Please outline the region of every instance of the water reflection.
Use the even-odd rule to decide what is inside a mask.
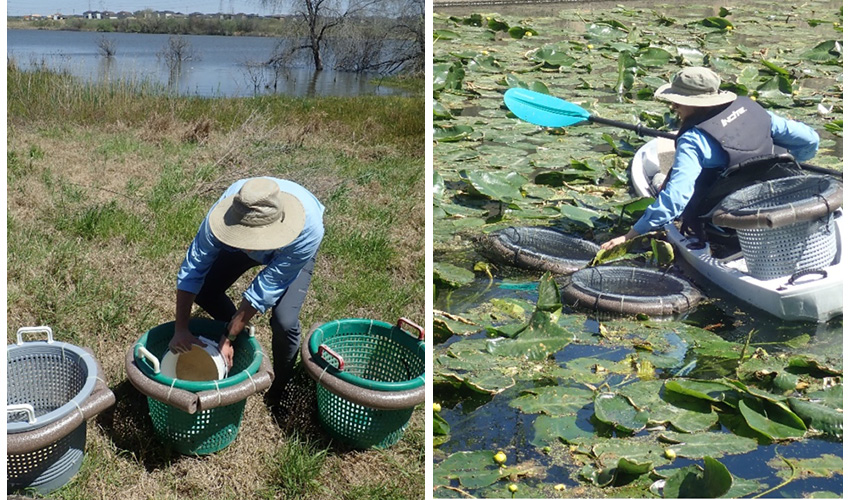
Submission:
[[[263,94],[282,94],[296,96],[406,95],[407,91],[380,85],[380,75],[341,72],[332,70],[333,54],[328,54],[326,69],[317,73],[308,62],[294,57],[282,64],[268,64],[281,42],[273,38],[253,37],[200,36],[188,35],[183,36],[197,56],[175,67],[161,57],[161,53],[168,45],[169,35],[118,33],[108,34],[114,42],[115,56],[104,57],[97,45],[101,33],[58,31],[23,30],[7,30],[7,55],[19,68],[26,70],[42,67],[57,71],[65,71],[85,81],[123,82],[133,86],[159,86],[184,95],[236,97],[245,97]]]

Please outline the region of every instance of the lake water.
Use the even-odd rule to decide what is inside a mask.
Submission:
[[[166,86],[183,95],[235,97],[251,96],[260,93],[276,93],[294,96],[310,96],[327,95],[340,96],[405,94],[405,91],[372,83],[379,75],[339,72],[327,68],[332,67],[333,53],[327,54],[325,71],[315,72],[309,60],[299,59],[277,79],[277,89],[273,87],[274,73],[270,68],[248,69],[250,65],[270,59],[279,39],[268,37],[239,37],[184,35],[198,59],[185,62],[178,75],[173,74],[158,53],[162,52],[171,35],[158,34],[110,33],[9,29],[7,33],[7,56],[23,69],[44,65],[53,70],[65,71],[86,81],[109,81],[124,80],[132,82],[146,81]],[[108,59],[102,55],[97,42],[104,36],[113,41],[117,54]]]

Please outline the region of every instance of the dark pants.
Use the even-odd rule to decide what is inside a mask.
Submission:
[[[301,329],[299,317],[312,276],[315,260],[314,256],[301,270],[295,280],[287,289],[272,309],[271,319],[273,367],[275,375],[274,382],[269,392],[273,394],[279,393],[292,376],[300,343]],[[229,322],[238,309],[225,292],[248,270],[262,264],[250,258],[243,252],[230,252],[222,251],[208,273],[201,289],[196,297],[195,302],[216,320]]]

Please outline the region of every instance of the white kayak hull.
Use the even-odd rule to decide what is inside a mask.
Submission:
[[[824,322],[841,315],[843,311],[843,279],[846,265],[842,255],[849,229],[846,218],[839,209],[834,215],[838,250],[836,261],[824,269],[826,275],[818,274],[805,275],[789,283],[791,275],[768,280],[759,280],[748,274],[746,264],[741,254],[724,259],[718,259],[712,256],[708,245],[695,249],[697,239],[684,237],[673,222],[665,226],[668,241],[676,248],[678,256],[698,273],[723,290],[743,301],[784,320],[803,320]],[[631,176],[634,189],[641,196],[655,196],[652,178],[658,175],[659,164],[672,157],[668,153],[672,148],[672,141],[665,139],[654,139],[638,150],[632,163]]]

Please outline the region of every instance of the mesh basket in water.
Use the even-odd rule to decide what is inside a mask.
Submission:
[[[356,448],[385,448],[397,442],[405,431],[415,405],[424,401],[425,344],[423,329],[401,318],[396,326],[383,322],[366,319],[345,319],[326,323],[312,330],[301,353],[307,353],[305,364],[311,376],[317,380],[317,394],[320,422],[330,435]],[[414,327],[419,332],[416,338],[402,328],[406,325]]]
[[[7,347],[7,433],[31,433],[59,421],[71,413],[76,412],[93,391],[97,378],[97,365],[91,355],[79,347],[67,343],[54,341],[50,327],[20,328],[17,333],[17,344]],[[7,484],[10,490],[30,488],[44,494],[63,486],[78,472],[83,460],[86,437],[86,423],[83,419],[81,424],[68,433],[56,435],[54,441],[47,445],[26,453],[7,453]],[[23,342],[23,333],[47,333],[47,342]]]
[[[833,262],[837,253],[837,241],[833,214],[842,204],[842,188],[839,180],[826,176],[794,176],[760,183],[740,190],[726,197],[712,213],[712,221],[717,225],[736,229],[748,271],[755,278],[765,280],[788,276],[798,271],[822,269]]]
[[[562,288],[562,299],[567,306],[590,310],[621,314],[645,314],[650,316],[665,317],[684,313],[694,308],[702,300],[702,294],[687,281],[671,274],[657,270],[620,266],[599,266],[579,270],[571,276],[566,287]]]
[[[236,437],[240,428],[246,400],[242,399],[236,402],[190,413],[148,395],[148,406],[156,436],[162,443],[183,454],[190,455],[204,455],[214,453],[228,446]],[[239,335],[234,343],[233,365],[225,379],[210,381],[190,381],[171,378],[157,372],[156,368],[139,354],[139,345],[160,361],[165,355],[174,332],[174,322],[169,322],[158,326],[150,330],[141,337],[133,348],[137,353],[137,365],[143,374],[166,388],[172,387],[192,392],[219,390],[243,383],[258,371],[262,358],[262,348],[253,336]],[[226,323],[196,317],[190,323],[190,329],[193,333],[218,342],[225,329]]]
[[[595,257],[600,247],[595,243],[568,235],[558,230],[545,227],[509,227],[490,234],[478,241],[478,249],[494,262],[523,268],[564,274],[568,274],[586,266]]]

